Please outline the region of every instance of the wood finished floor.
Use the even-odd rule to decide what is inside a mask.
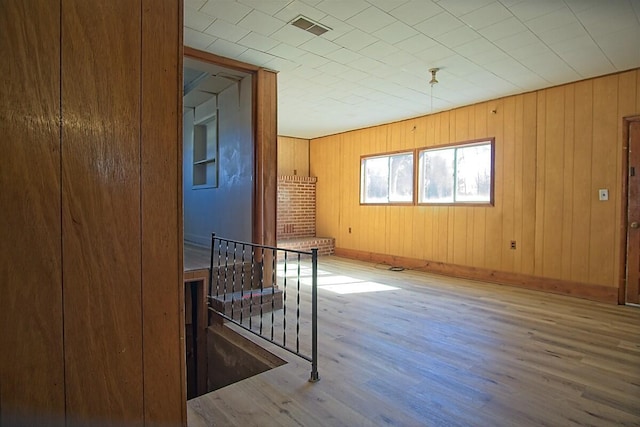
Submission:
[[[320,383],[308,383],[310,364],[250,335],[248,336],[290,363],[187,402],[189,426],[595,426],[640,426],[640,308],[609,305],[567,297],[410,271],[392,272],[374,265],[332,257],[320,257],[321,277],[349,277],[361,282],[369,281],[398,288],[379,292],[337,294],[322,286],[319,290],[319,361]]]

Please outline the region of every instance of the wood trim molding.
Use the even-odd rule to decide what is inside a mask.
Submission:
[[[255,160],[254,215],[253,222],[254,226],[253,235],[253,242],[275,247],[276,242],[277,188],[277,74],[268,70],[260,69],[255,76],[254,86]]]
[[[211,53],[203,51],[186,46],[183,47],[184,56],[225,67],[245,72],[257,72],[260,68],[260,67],[247,63],[224,57]]]
[[[382,263],[414,270],[473,280],[484,281],[492,283],[515,286],[523,288],[581,298],[613,304],[618,304],[618,289],[614,287],[575,282],[508,272],[445,263],[362,251],[342,248],[335,248],[335,255],[346,258],[375,263]]]
[[[627,268],[627,233],[628,211],[628,192],[629,170],[629,137],[630,139],[629,129],[631,123],[640,121],[640,114],[631,116],[623,117],[622,136],[622,145],[621,180],[622,181],[620,198],[621,202],[620,223],[620,252],[619,267],[618,294],[618,304],[625,304],[626,298],[626,287],[627,277],[626,272]]]

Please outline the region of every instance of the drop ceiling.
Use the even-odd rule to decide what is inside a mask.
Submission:
[[[184,43],[188,46],[278,71],[278,134],[290,136],[312,138],[418,116],[505,96],[640,67],[640,0],[237,0],[184,0]],[[301,15],[331,30],[318,36],[290,24]],[[437,85],[429,85],[431,68],[439,68]]]

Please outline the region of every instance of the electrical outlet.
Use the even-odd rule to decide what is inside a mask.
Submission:
[[[516,241],[514,240],[513,239],[510,243],[510,249],[515,250],[516,248]]]
[[[350,226],[348,229],[348,233],[351,234],[352,230]]]
[[[607,201],[609,198],[608,189],[600,189],[598,190],[599,200],[602,201]]]

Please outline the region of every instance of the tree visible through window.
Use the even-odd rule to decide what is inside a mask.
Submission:
[[[477,143],[423,150],[419,151],[418,196],[418,203],[441,203],[445,204],[462,203],[492,203],[493,141],[485,141]]]
[[[368,204],[413,203],[413,152],[362,158],[361,163],[361,203]]]

